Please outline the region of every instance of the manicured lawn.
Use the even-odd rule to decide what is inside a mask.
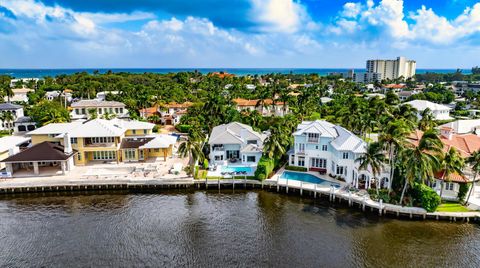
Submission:
[[[468,212],[471,210],[469,210],[464,206],[458,203],[443,203],[437,208],[436,212]]]

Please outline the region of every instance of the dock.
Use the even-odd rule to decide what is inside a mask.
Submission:
[[[414,207],[403,207],[398,205],[386,204],[372,200],[367,196],[352,192],[340,187],[336,188],[307,182],[287,180],[269,180],[261,181],[245,179],[194,180],[190,178],[175,179],[149,178],[142,179],[134,178],[110,179],[77,179],[58,181],[48,179],[30,182],[16,182],[12,180],[0,182],[0,195],[5,194],[33,193],[38,192],[67,192],[84,191],[145,190],[178,189],[187,189],[191,188],[211,190],[218,189],[257,189],[285,194],[293,194],[315,199],[320,198],[326,198],[333,203],[343,204],[349,207],[380,215],[415,220],[445,220],[453,222],[480,222],[480,212],[427,212],[424,208]]]

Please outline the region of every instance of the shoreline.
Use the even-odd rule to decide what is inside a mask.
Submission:
[[[396,205],[374,201],[365,197],[354,194],[337,189],[325,187],[319,187],[315,184],[298,181],[283,182],[279,180],[270,180],[262,181],[242,179],[202,180],[194,180],[191,177],[182,179],[132,179],[128,178],[122,179],[80,179],[49,181],[41,181],[26,183],[16,183],[12,181],[6,181],[0,182],[0,195],[5,196],[15,194],[53,192],[71,192],[92,191],[143,190],[185,189],[204,190],[213,189],[222,190],[239,188],[244,190],[257,189],[289,195],[298,195],[315,199],[329,196],[329,203],[339,203],[355,209],[359,209],[365,212],[375,213],[380,217],[384,216],[393,217],[404,220],[441,220],[453,222],[480,222],[480,211],[464,212],[426,212],[423,208],[411,207],[403,207]]]

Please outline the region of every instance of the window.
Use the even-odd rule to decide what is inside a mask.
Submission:
[[[71,144],[77,144],[77,138],[71,138],[70,141],[71,139]]]
[[[255,162],[256,161],[256,157],[254,156],[247,156],[247,162]]]
[[[305,158],[303,157],[298,157],[298,166],[302,166],[301,167],[305,166]]]
[[[115,108],[115,113],[119,114],[117,113],[119,113],[119,108]]]
[[[155,148],[154,150],[155,152],[159,152],[160,151],[159,148]]]
[[[318,143],[319,139],[319,134],[317,133],[308,133],[308,142],[314,143]]]
[[[223,161],[223,155],[216,155],[215,157],[215,161]]]
[[[115,155],[115,151],[97,151],[93,152],[93,159],[96,160],[112,160],[116,159]]]
[[[125,158],[128,160],[135,160],[136,156],[136,150],[134,149],[126,149],[125,152]]]
[[[300,143],[299,146],[299,152],[304,152],[305,150],[305,144]]]
[[[256,146],[257,142],[256,140],[255,140],[247,140],[247,144],[255,144]]]
[[[75,109],[75,113],[78,115],[80,115],[81,114],[81,110],[79,109]]]
[[[445,182],[445,190],[449,190],[452,191],[454,190],[454,183],[447,182],[446,184]]]
[[[322,145],[322,151],[327,151],[328,149],[327,145]]]
[[[339,175],[343,175],[346,170],[343,166],[337,166],[336,170],[336,174]]]
[[[86,109],[84,108],[81,109],[81,114],[85,115],[86,113]]]
[[[123,114],[123,108],[119,108],[121,114],[122,112]]]
[[[136,134],[136,130],[132,130],[132,134],[136,135],[134,134]]]
[[[148,132],[146,129],[142,131],[144,132],[143,133],[146,135]]]
[[[102,114],[103,113],[103,109],[101,108],[98,109],[98,114]]]
[[[319,148],[318,144],[317,146],[316,144],[315,149],[318,150]]]
[[[293,156],[291,156],[291,160],[290,164],[293,165],[295,164],[295,157]]]
[[[77,160],[80,161],[82,160],[82,153],[78,153],[77,156]]]
[[[343,159],[349,159],[349,155],[348,152],[343,152]]]
[[[311,164],[310,162],[310,167],[319,168],[326,168],[326,159],[317,158],[313,158],[310,160]]]
[[[114,137],[94,137],[90,139],[90,140],[92,144],[96,144],[113,143],[114,141]]]

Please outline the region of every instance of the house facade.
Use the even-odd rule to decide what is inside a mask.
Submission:
[[[0,106],[0,130],[14,130],[15,128],[15,122],[21,118],[24,118],[24,111],[22,106],[10,103],[1,103]]]
[[[188,108],[192,106],[194,104],[190,102],[179,103],[174,102],[166,104],[164,108],[159,109],[161,123],[164,125],[175,125],[179,123],[182,116],[186,114],[188,112]]]
[[[238,112],[245,111],[254,111],[254,110],[258,111],[261,115],[266,116],[283,116],[289,113],[289,109],[288,105],[281,101],[277,101],[274,103],[272,99],[265,99],[262,103],[259,99],[254,99],[250,100],[246,99],[237,98],[232,100],[236,105]]]
[[[328,174],[332,177],[343,180],[348,183],[358,188],[370,188],[374,177],[372,173],[368,170],[359,170],[359,163],[354,161],[366,152],[367,144],[361,139],[343,127],[321,120],[316,121],[305,121],[298,125],[297,130],[293,133],[294,139],[294,145],[288,153],[289,161],[289,166],[304,167],[309,171],[318,172],[321,174]],[[385,187],[389,187],[388,175],[388,171],[386,170],[380,174],[376,175],[377,179],[381,180],[381,186]]]
[[[413,101],[405,102],[404,105],[406,104],[410,105],[418,111],[417,116],[420,120],[421,116],[421,113],[428,108],[432,113],[434,119],[437,120],[448,120],[453,119],[450,115],[451,108],[447,106],[439,104],[424,100],[411,100]]]
[[[210,149],[209,159],[211,163],[222,165],[235,164],[241,164],[251,166],[256,166],[263,153],[263,143],[268,135],[260,133],[253,130],[250,126],[236,122],[232,122],[232,123],[220,125],[213,128],[213,129],[208,142]]]
[[[98,118],[109,117],[113,117],[123,119],[129,118],[128,110],[126,108],[125,104],[115,101],[104,101],[93,99],[95,100],[82,100],[75,102],[71,104],[71,111],[70,116],[72,120],[84,120],[90,118],[90,111],[95,111]]]
[[[45,126],[28,133],[32,140],[33,145],[45,142],[50,142],[55,144],[64,145],[64,137],[68,135],[72,148],[77,152],[74,159],[75,165],[82,165],[93,164],[96,162],[132,162],[143,161],[149,158],[163,158],[165,161],[167,157],[172,156],[173,148],[177,138],[173,136],[162,134],[153,134],[152,131],[154,124],[137,121],[131,121],[116,119],[109,120],[99,119],[95,119],[87,121],[76,121],[69,123],[58,123]]]
[[[480,136],[471,132],[467,133],[457,133],[454,127],[442,126],[439,128],[440,134],[439,138],[443,145],[443,152],[448,152],[451,148],[455,148],[462,158],[466,159],[472,155],[476,151],[480,150]],[[463,174],[452,174],[448,177],[445,177],[442,171],[436,173],[432,183],[430,185],[438,194],[442,193],[442,198],[448,200],[457,200],[458,195],[460,188],[460,184],[470,183],[474,180],[473,172],[468,164],[463,170]],[[417,130],[408,136],[408,141],[417,146],[420,140],[423,135],[422,131]],[[461,127],[459,131],[465,131]]]

